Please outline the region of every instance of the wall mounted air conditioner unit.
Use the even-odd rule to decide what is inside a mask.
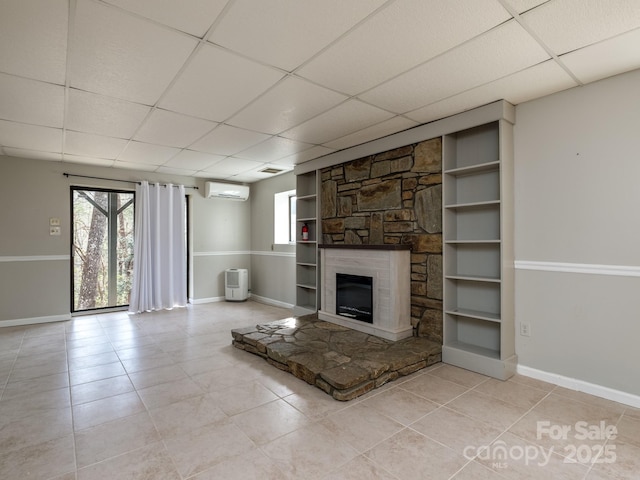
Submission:
[[[234,200],[245,201],[249,198],[249,186],[214,182],[205,182],[205,198],[221,198]]]

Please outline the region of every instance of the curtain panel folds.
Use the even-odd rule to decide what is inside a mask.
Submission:
[[[185,306],[187,302],[186,273],[186,239],[185,196],[184,186],[153,184],[143,181],[136,188],[134,258],[133,279],[129,311],[135,313]]]

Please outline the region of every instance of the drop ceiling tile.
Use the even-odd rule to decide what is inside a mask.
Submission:
[[[360,96],[363,100],[398,113],[404,113],[440,100],[521,70],[549,59],[549,55],[514,19],[424,64],[419,67]]]
[[[560,57],[561,61],[583,82],[587,83],[635,69],[640,68],[640,28],[602,42],[569,53]]]
[[[157,0],[106,0],[106,2],[120,7],[168,26],[201,38],[206,32],[225,6],[229,0],[190,0],[186,2],[182,0],[163,0],[161,9]]]
[[[162,165],[181,151],[176,148],[168,147],[133,141],[131,141],[117,159],[122,161],[155,165]]]
[[[553,60],[550,60],[514,74],[475,88],[405,114],[420,123],[425,123],[444,118],[497,100],[504,99],[515,105],[563,90],[577,86],[574,80]]]
[[[68,154],[64,154],[63,161],[73,163],[106,167],[112,167],[115,162],[113,160],[90,157]]]
[[[317,144],[323,144],[391,118],[393,114],[358,100],[352,99],[298,126],[283,133],[282,136],[302,142]]]
[[[64,104],[64,87],[42,82],[4,74],[0,74],[0,118],[25,123],[61,128],[63,124]]]
[[[155,104],[199,42],[193,38],[126,13],[114,7],[88,0],[78,0],[70,58],[70,85],[77,88],[149,105]]]
[[[160,109],[155,109],[136,134],[134,138],[138,141],[182,148],[186,147],[213,129],[217,123]]]
[[[157,173],[161,173],[173,175],[190,176],[196,173],[196,170],[185,169],[162,166],[156,170]]]
[[[62,129],[17,123],[0,120],[0,145],[21,149],[58,153],[62,153]]]
[[[225,158],[224,156],[207,154],[190,150],[183,150],[170,160],[163,165],[167,167],[194,170],[203,170],[214,165]]]
[[[231,118],[228,123],[241,127],[270,134],[278,134],[301,123],[318,114],[329,109],[346,100],[346,96],[332,91],[298,78],[292,76],[286,78],[238,114]]]
[[[269,177],[262,174],[258,174],[253,172],[246,173],[240,174],[224,177],[225,180],[242,183],[253,183],[264,179]],[[270,175],[271,178],[274,175]]]
[[[384,0],[324,0],[319,2],[292,0],[240,0],[235,2],[223,18],[210,37],[210,41],[268,64],[291,71],[355,25],[384,3]]]
[[[62,153],[57,153],[38,151],[27,149],[22,149],[7,147],[3,147],[2,149],[5,153],[8,156],[33,159],[37,160],[56,161],[62,161]]]
[[[334,149],[323,146],[315,146],[313,147],[286,157],[284,157],[279,160],[272,162],[277,165],[294,166],[319,157],[326,155],[335,151]]]
[[[3,72],[63,85],[65,81],[68,21],[68,0],[6,0],[1,3],[0,26],[0,68]]]
[[[206,171],[216,175],[222,175],[229,176],[245,172],[259,167],[262,163],[249,160],[232,157],[228,157],[214,165],[205,169]]]
[[[284,74],[272,68],[261,65],[211,45],[203,45],[158,105],[163,108],[215,121],[224,121],[280,80]]]
[[[114,159],[122,152],[127,145],[127,140],[71,131],[66,131],[65,136],[65,145],[64,147],[65,159],[68,154],[93,158]]]
[[[125,101],[81,91],[80,90],[70,89],[68,93],[68,111],[65,125],[68,129],[112,137],[129,138],[134,134],[151,109],[145,106]]]
[[[560,55],[609,38],[636,28],[640,27],[640,2],[636,0],[566,0],[564,1],[551,1],[524,14],[522,18],[553,52]]]
[[[208,153],[230,156],[268,139],[269,135],[242,129],[223,124],[218,127],[210,133],[200,140],[191,145],[190,149]]]
[[[294,154],[312,147],[312,145],[285,138],[281,137],[271,137],[271,138],[255,146],[241,152],[236,155],[238,157],[251,159],[262,162],[271,162]]]
[[[549,1],[550,0],[502,0],[512,8],[518,13],[521,14],[538,6]]]
[[[342,149],[357,145],[399,132],[418,125],[418,122],[403,117],[397,116],[390,119],[333,141],[327,143],[324,145],[336,150]]]
[[[122,161],[115,161],[113,165],[114,168],[117,168],[131,170],[145,171],[152,172],[157,170],[158,166],[156,165],[132,162]]]
[[[275,164],[270,164],[266,163],[261,165],[258,167],[249,171],[239,174],[233,176],[232,179],[235,181],[248,183],[266,179],[271,178],[278,175],[283,174],[291,170],[293,167]],[[262,171],[267,168],[279,170],[279,172],[275,173],[270,173],[264,172]]]
[[[482,33],[511,18],[507,11],[496,0],[477,0],[470,2],[431,0],[409,0],[394,3],[379,12],[299,70],[300,75],[337,90],[354,95],[369,89],[397,75]]]

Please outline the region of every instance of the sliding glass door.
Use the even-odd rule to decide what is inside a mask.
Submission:
[[[134,238],[134,192],[73,187],[71,191],[72,215],[72,312],[78,312],[98,309],[128,306],[129,302],[133,268]]]

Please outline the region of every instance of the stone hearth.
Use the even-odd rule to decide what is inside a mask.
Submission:
[[[233,346],[260,356],[275,367],[288,372],[327,393],[337,400],[344,401],[350,400],[381,386],[388,382],[441,361],[441,345],[422,337],[411,337],[395,342],[320,320],[314,314],[301,317],[294,317],[255,326],[232,330]]]

